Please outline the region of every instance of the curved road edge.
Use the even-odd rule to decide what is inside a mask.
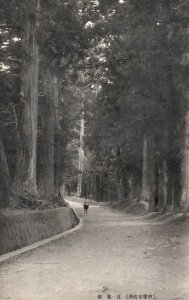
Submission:
[[[75,214],[79,222],[76,226],[70,229],[59,234],[53,236],[49,238],[47,238],[35,243],[28,246],[26,246],[17,250],[13,251],[0,255],[0,263],[5,262],[5,261],[17,256],[35,249],[47,244],[51,242],[62,238],[82,228],[83,224],[83,219],[79,217],[76,211],[73,207],[71,207]]]

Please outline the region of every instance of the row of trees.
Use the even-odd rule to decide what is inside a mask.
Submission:
[[[134,200],[148,202],[150,211],[187,211],[189,198],[188,193],[189,175],[188,154],[188,89],[187,85],[188,75],[188,32],[187,28],[188,16],[187,12],[188,6],[187,1],[143,1],[143,6],[139,0],[133,1],[128,0],[124,1],[98,1],[98,5],[91,11],[91,25],[88,29],[88,33],[91,37],[91,50],[92,55],[88,64],[89,74],[93,74],[95,90],[99,87],[98,93],[90,95],[94,100],[90,102],[86,101],[85,121],[86,125],[85,148],[87,160],[83,174],[83,195],[100,200]]]
[[[1,53],[2,57],[0,77],[1,97],[0,159],[0,192],[1,206],[24,207],[34,207],[64,204],[60,191],[63,181],[63,165],[65,164],[66,148],[74,134],[72,126],[74,119],[81,113],[77,104],[77,110],[70,116],[70,109],[74,107],[75,102],[72,106],[70,91],[77,79],[77,70],[73,71],[73,65],[79,62],[86,47],[85,40],[82,36],[81,24],[78,14],[78,8],[75,1],[48,1],[42,0],[1,2],[1,18],[0,23]],[[74,170],[74,165],[68,166]]]
[[[44,204],[63,203],[59,193],[62,183],[76,194],[105,201],[123,200],[148,202],[150,210],[171,211],[187,211],[189,187],[189,160],[188,139],[189,123],[187,78],[188,80],[188,6],[187,1],[175,1],[144,0],[142,6],[140,0],[93,0],[87,1],[45,0],[19,1],[15,0],[6,2],[0,1],[2,5],[0,25],[1,51],[2,59],[0,77],[1,99],[2,107],[1,111],[0,148],[0,179],[1,205],[28,206],[34,207],[39,204],[39,199]]]

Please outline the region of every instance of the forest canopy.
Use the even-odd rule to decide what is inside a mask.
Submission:
[[[25,0],[1,1],[0,20],[0,102],[0,206],[18,208],[24,207],[31,208],[65,205],[62,195],[63,186],[69,193],[99,201],[124,201],[148,204],[150,211],[184,213],[188,210],[189,196],[189,100],[188,84],[189,64],[189,44],[188,17],[189,5],[188,1],[171,0],[77,0]]]

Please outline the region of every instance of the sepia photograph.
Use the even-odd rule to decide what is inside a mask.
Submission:
[[[145,300],[189,300],[189,0],[0,0],[0,300]]]

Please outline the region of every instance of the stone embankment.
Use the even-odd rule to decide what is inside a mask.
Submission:
[[[4,210],[0,212],[0,255],[32,244],[41,240],[63,232],[76,226],[79,221],[73,210],[69,207],[58,208],[38,211],[19,210],[17,211]]]

